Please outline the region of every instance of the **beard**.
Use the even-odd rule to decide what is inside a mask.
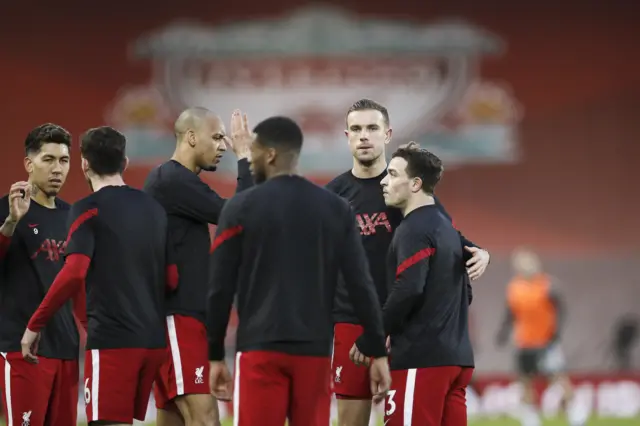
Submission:
[[[207,166],[201,167],[201,171],[210,172],[214,172],[217,170],[217,166],[215,165],[211,165]]]
[[[258,170],[253,170],[252,173],[253,179],[255,184],[259,184],[265,182],[267,179],[266,173],[262,171]]]

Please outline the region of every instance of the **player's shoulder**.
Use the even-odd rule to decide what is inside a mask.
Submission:
[[[226,210],[234,209],[236,211],[242,209],[244,205],[252,199],[257,199],[255,198],[260,197],[260,193],[267,187],[262,184],[260,185],[255,185],[251,187],[236,193],[225,201],[224,208]]]
[[[128,202],[129,200],[133,200],[137,201],[138,205],[143,206],[146,211],[151,211],[157,214],[166,215],[165,209],[163,207],[152,195],[143,190],[131,187],[124,187],[127,192],[127,196],[128,200],[122,200]]]
[[[98,197],[96,197],[96,192],[78,200],[71,205],[69,209],[69,217],[72,219],[80,217],[80,216],[87,217],[91,215],[97,215],[99,208],[99,204]]]
[[[324,186],[326,189],[334,193],[339,194],[343,192],[345,188],[347,188],[353,181],[353,175],[350,170],[349,170],[337,176]]]
[[[351,222],[353,212],[352,207],[348,200],[337,193],[325,187],[319,187],[318,185],[317,190],[318,194],[317,197],[322,205],[335,214],[340,214]]]
[[[197,175],[193,173],[177,162],[173,160],[169,160],[153,168],[146,177],[143,187],[143,191],[150,192],[160,191],[182,185],[186,185],[200,180]]]
[[[71,204],[59,198],[56,198],[55,201],[56,208],[62,210],[68,210],[71,208]]]

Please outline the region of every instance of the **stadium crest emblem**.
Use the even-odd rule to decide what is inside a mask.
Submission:
[[[371,98],[387,106],[390,112],[395,144],[415,140],[441,155],[448,165],[473,162],[511,162],[517,160],[516,131],[522,112],[506,87],[482,81],[477,72],[479,59],[484,55],[501,53],[505,44],[494,35],[460,21],[447,21],[425,25],[416,25],[401,21],[365,20],[332,7],[307,7],[281,18],[213,27],[190,23],[176,23],[141,37],[131,47],[132,56],[152,61],[153,77],[147,86],[122,89],[108,110],[108,120],[126,133],[130,142],[130,159],[147,164],[169,156],[173,149],[172,118],[185,106],[205,106],[227,118],[235,107],[247,112],[253,124],[271,115],[282,114],[298,119],[305,131],[305,152],[300,164],[306,172],[339,172],[351,165],[344,134],[345,110],[359,98]],[[228,155],[220,168],[235,169],[234,161]]]

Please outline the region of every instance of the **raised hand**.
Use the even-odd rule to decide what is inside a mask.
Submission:
[[[230,126],[230,137],[228,142],[230,146],[239,159],[245,158],[249,158],[250,154],[250,148],[251,144],[255,138],[255,134],[252,133],[249,126],[247,115],[237,108],[232,114]]]
[[[21,181],[22,182],[17,182],[12,185],[9,192],[9,219],[14,222],[17,222],[22,219],[29,209],[31,200],[31,184],[27,182]]]

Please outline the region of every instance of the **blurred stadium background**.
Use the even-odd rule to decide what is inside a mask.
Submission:
[[[8,18],[0,28],[2,50],[0,123],[5,130],[0,179],[0,189],[23,177],[23,140],[29,129],[47,120],[65,126],[75,134],[106,122],[127,133],[131,166],[124,177],[132,186],[140,186],[149,169],[172,154],[171,120],[184,105],[204,105],[227,117],[235,107],[245,110],[253,123],[277,112],[298,118],[305,128],[307,140],[302,170],[320,184],[348,168],[351,162],[342,133],[344,113],[353,101],[367,96],[389,106],[396,144],[415,139],[442,156],[448,168],[438,193],[462,231],[492,252],[492,263],[486,275],[476,283],[471,323],[477,362],[475,381],[469,396],[469,416],[488,425],[511,425],[502,418],[514,410],[521,390],[513,381],[513,348],[496,349],[494,342],[505,300],[505,287],[511,276],[509,254],[516,246],[529,245],[542,256],[546,270],[560,280],[570,310],[563,346],[577,391],[576,397],[602,425],[640,424],[640,345],[620,335],[623,321],[638,327],[640,292],[638,273],[640,146],[640,60],[637,51],[639,7],[634,2],[585,0],[578,5],[565,3],[452,0],[445,2],[350,0],[308,4],[291,0],[232,2],[114,2],[94,8],[78,0],[54,2],[15,2],[5,7]],[[229,153],[219,172],[203,177],[222,194],[232,195],[235,183],[234,159]],[[75,149],[71,172],[61,197],[71,202],[87,194]],[[538,398],[549,419],[558,416],[558,393],[540,383]],[[233,353],[233,321],[229,335],[229,353]]]

